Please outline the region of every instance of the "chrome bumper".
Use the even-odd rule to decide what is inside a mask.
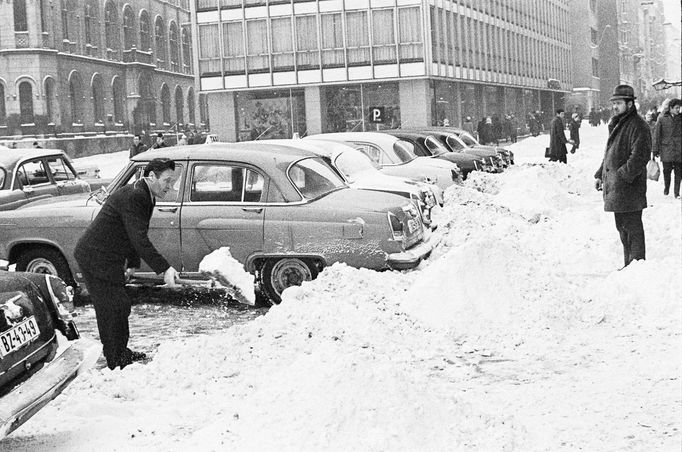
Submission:
[[[429,241],[423,241],[423,242],[407,250],[402,252],[389,254],[387,258],[387,263],[390,268],[396,270],[401,270],[410,269],[416,267],[421,261],[429,256],[433,248]]]

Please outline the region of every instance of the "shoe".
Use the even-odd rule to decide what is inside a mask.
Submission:
[[[147,355],[145,353],[141,352],[133,351],[127,348],[125,353],[123,354],[129,357],[133,362],[142,361],[146,360],[147,359]]]
[[[121,370],[125,368],[128,365],[132,364],[134,361],[131,355],[125,352],[119,357],[118,364]]]
[[[663,194],[665,195],[663,196],[667,196],[669,193],[669,188],[664,188]]]

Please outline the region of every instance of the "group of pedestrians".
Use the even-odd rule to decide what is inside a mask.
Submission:
[[[498,115],[494,115],[482,117],[478,123],[474,134],[474,126],[470,116],[466,117],[462,127],[467,131],[472,135],[477,135],[481,144],[486,145],[491,144],[498,145],[500,141],[507,141],[513,143],[517,142],[519,123],[513,113],[506,113],[502,120]]]
[[[142,141],[142,135],[136,134],[133,138],[133,143],[129,150],[129,158],[132,158],[137,155],[150,149],[155,149],[167,147],[169,145],[165,142],[163,134],[159,132],[156,137],[154,142],[151,147],[147,148],[147,147]],[[181,145],[180,141],[177,145]]]
[[[590,111],[588,115],[588,121],[591,126],[595,127],[601,124],[601,123],[606,124],[609,122],[611,116],[611,112],[608,108],[600,107],[596,110],[593,106]]]
[[[568,126],[570,133],[570,138],[566,139],[565,131],[566,125],[564,121],[565,117],[565,110],[560,108],[556,110],[555,116],[550,124],[550,143],[546,155],[551,162],[555,162],[567,163],[567,151],[566,144],[572,143],[571,154],[575,153],[580,144],[580,135],[579,131],[582,121],[581,115],[575,111],[568,120]]]

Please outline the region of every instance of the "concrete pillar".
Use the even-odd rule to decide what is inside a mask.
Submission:
[[[399,96],[400,104],[401,126],[405,128],[410,127],[426,127],[431,126],[432,122],[431,95],[429,91],[429,79],[420,79],[418,80],[401,80],[399,83]]]
[[[217,134],[219,141],[233,142],[237,142],[237,128],[235,102],[235,97],[233,92],[220,92],[212,93],[208,92],[206,97],[208,106],[208,113],[211,120],[211,132]]]
[[[313,135],[322,133],[325,128],[324,106],[324,100],[322,96],[322,89],[318,86],[305,87],[304,93],[305,103],[305,110],[307,135]]]
[[[459,83],[454,84],[455,88],[455,103],[456,103],[455,107],[458,125],[460,127],[462,127],[464,122],[462,112],[462,96],[461,89],[462,85]],[[455,125],[453,121],[450,125]]]

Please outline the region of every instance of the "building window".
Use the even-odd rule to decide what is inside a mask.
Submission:
[[[51,78],[47,78],[45,81],[45,91],[46,107],[47,119],[49,123],[55,123],[55,108],[56,104],[55,91],[55,81]]]
[[[422,36],[420,7],[399,8],[399,57],[402,62],[419,61],[423,61]]]
[[[397,63],[396,54],[396,50],[394,30],[394,9],[384,9],[382,10],[372,10],[373,45],[372,49],[373,55],[373,60],[375,64],[388,63]]]
[[[104,123],[105,110],[104,107],[104,92],[101,76],[98,74],[93,77],[91,89],[92,91],[93,106],[94,120],[95,123]]]
[[[317,27],[317,16],[314,15],[296,16],[296,56],[298,69],[313,69],[319,67],[318,32]]]
[[[83,98],[82,83],[79,74],[72,74],[69,84],[69,88],[71,112],[71,120],[72,124],[82,124],[83,114]]]
[[[221,73],[220,48],[219,24],[209,24],[207,25],[199,25],[199,72],[201,76],[216,75]]]
[[[321,87],[324,92],[323,97],[326,101],[322,108],[326,126],[324,132],[362,131],[377,130],[377,128],[395,128],[400,126],[400,107],[398,83],[394,82],[377,83]],[[383,107],[386,113],[385,123],[378,125],[370,123],[370,107]]]
[[[218,1],[216,0],[197,0],[197,11],[201,11],[216,10],[218,7]]]
[[[34,124],[33,102],[33,98],[32,87],[31,82],[20,82],[19,87],[20,115],[21,124]]]
[[[150,20],[149,16],[147,12],[143,10],[140,14],[139,22],[140,30],[140,49],[146,52],[151,51],[151,29]]]
[[[14,32],[24,32],[28,31],[27,17],[26,4],[26,0],[13,0],[14,26]]]
[[[244,73],[245,69],[243,38],[243,30],[242,21],[237,22],[227,22],[223,23],[223,41],[224,63],[224,70],[226,74]]]
[[[340,67],[345,65],[342,20],[342,15],[339,13],[334,13],[330,14],[321,14],[321,23],[322,37],[321,41],[322,47],[322,65],[326,67]]]
[[[170,91],[167,85],[163,84],[161,91],[162,116],[164,125],[170,125],[171,119],[171,98]]]
[[[364,65],[370,63],[369,28],[368,29],[367,11],[350,11],[346,13],[346,35],[348,63],[349,66],[356,65]]]
[[[171,70],[175,72],[180,72],[180,56],[179,52],[180,52],[178,37],[179,39],[177,26],[175,22],[171,22],[169,29],[170,56]]]
[[[114,121],[117,123],[124,123],[124,115],[125,93],[124,85],[122,79],[119,77],[115,77],[112,84],[113,95],[114,111]]]
[[[305,102],[303,90],[286,90],[274,90],[239,92],[236,96],[237,116],[237,124],[239,125],[238,140],[243,141],[262,139],[292,138],[294,131],[303,137],[306,132]]]
[[[189,27],[182,27],[182,50],[183,72],[189,74],[193,74],[192,65],[192,55],[191,36],[191,32]]]
[[[118,15],[114,1],[107,1],[105,8],[105,29],[106,45],[107,49],[118,50],[120,46],[120,42],[119,33],[120,27],[118,23]]]
[[[166,63],[167,59],[166,54],[166,38],[165,27],[162,19],[160,16],[156,18],[155,25],[155,39],[156,53],[157,67],[163,69],[167,69]]]
[[[176,124],[184,124],[184,100],[182,90],[180,86],[177,86],[175,90],[175,98],[176,120]]]
[[[595,77],[599,77],[599,62],[597,58],[592,58],[592,76]]]
[[[2,126],[6,125],[6,116],[5,95],[5,89],[4,85],[0,82],[0,126]]]
[[[189,87],[187,97],[187,102],[189,122],[192,125],[196,125],[195,110],[195,103],[194,92],[193,88]]]
[[[99,22],[97,2],[96,0],[88,0],[85,6],[84,20],[86,53],[92,56],[99,47]]]
[[[269,68],[267,20],[252,20],[247,22],[247,66],[249,72],[267,72]]]
[[[592,12],[596,12],[596,10],[597,0],[590,0],[589,3],[590,9]]]
[[[131,49],[132,47],[136,47],[136,39],[134,27],[134,14],[131,7],[128,5],[124,8],[123,15],[123,22],[124,44],[124,49],[127,50]]]
[[[284,17],[280,18],[272,18],[271,23],[272,53],[272,65],[274,71],[281,71],[294,70],[294,53],[292,33],[292,22],[290,17]]]
[[[140,96],[140,100],[136,109],[136,114],[141,118],[134,118],[135,124],[140,124],[145,128],[156,124],[156,101],[153,93],[151,81],[149,74],[144,74],[140,76],[138,90]]]
[[[77,13],[77,3],[73,0],[62,0],[61,7],[63,40],[71,42],[77,42],[79,39],[79,21]],[[64,50],[71,52],[73,48],[68,47]]]

